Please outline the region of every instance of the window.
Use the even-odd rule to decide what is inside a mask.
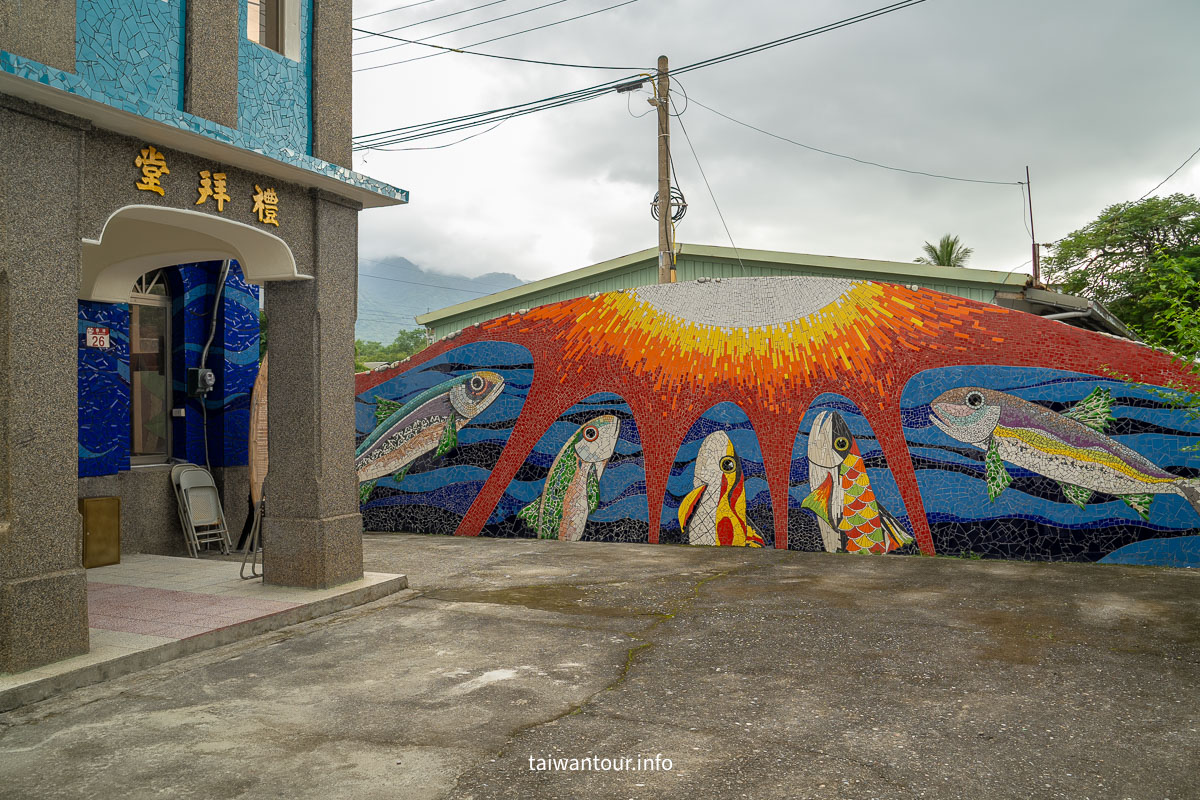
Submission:
[[[281,0],[247,0],[248,7],[247,22],[247,35],[250,40],[277,52],[283,52],[281,30]]]
[[[170,458],[171,399],[172,389],[170,363],[171,355],[170,331],[171,321],[171,302],[166,286],[166,277],[161,269],[139,277],[130,298],[130,322],[131,464],[165,463]]]

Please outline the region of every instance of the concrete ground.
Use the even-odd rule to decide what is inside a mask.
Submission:
[[[499,798],[1191,798],[1200,796],[1200,573],[1150,568],[812,554],[751,550],[372,535],[366,537],[366,570],[407,574],[413,589],[373,603],[68,693],[0,716],[0,784],[4,798],[98,797]],[[653,758],[660,753],[659,771],[539,771],[539,758]]]

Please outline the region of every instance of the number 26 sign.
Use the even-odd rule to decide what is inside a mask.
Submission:
[[[86,329],[86,347],[93,348],[106,349],[110,347],[110,327],[98,327],[88,326]]]

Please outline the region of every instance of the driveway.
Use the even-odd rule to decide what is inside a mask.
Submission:
[[[407,573],[412,590],[351,610],[179,660],[0,715],[0,785],[6,798],[78,797],[510,798],[1188,798],[1200,795],[1200,572],[1154,568],[816,554],[755,550],[384,535],[366,536],[366,570]]]

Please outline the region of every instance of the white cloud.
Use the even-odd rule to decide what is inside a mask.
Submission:
[[[1200,143],[1200,107],[1191,101],[1200,55],[1192,40],[1200,24],[1200,5],[1185,0],[1144,2],[936,1],[681,77],[693,97],[743,121],[815,146],[912,169],[1015,182],[1031,165],[1038,239],[1055,239],[1092,219],[1106,204],[1134,199],[1163,178]],[[655,189],[655,116],[630,117],[649,108],[642,98],[614,95],[509,121],[494,131],[448,149],[368,154],[355,160],[357,169],[412,191],[411,205],[361,215],[361,253],[370,259],[399,254],[429,269],[466,276],[504,270],[531,280],[655,245],[657,235],[648,208]],[[951,231],[976,250],[972,266],[1008,270],[1030,258],[1018,187],[964,184],[890,172],[807,151],[735,125],[693,104],[683,118],[736,242],[743,247],[910,261],[924,242]],[[574,63],[652,65],[660,52],[669,53],[673,67],[877,8],[879,1],[784,3],[773,0],[642,0],[614,11],[477,48],[485,52]],[[363,133],[524,102],[601,82],[622,74],[574,70],[451,54],[355,75],[355,132]],[[678,230],[681,241],[720,244],[728,241],[680,129],[673,127],[675,167],[691,208]],[[455,47],[609,5],[612,0],[576,1],[435,40]],[[380,30],[478,5],[477,0],[439,0],[355,23]],[[527,0],[512,8],[506,3],[396,33],[415,38],[541,4]],[[1200,161],[1159,190],[1200,192]],[[434,51],[408,46],[355,60],[360,66]],[[356,15],[403,4],[401,0],[355,2]],[[411,145],[437,145],[480,131],[474,129]]]

